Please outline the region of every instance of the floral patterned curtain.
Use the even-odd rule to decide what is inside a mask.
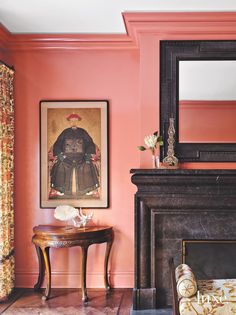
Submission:
[[[14,177],[13,168],[14,158],[13,154],[14,140],[14,111],[13,88],[14,71],[0,62],[0,301],[5,300],[12,291],[14,287],[14,240],[14,219],[13,196],[13,183]]]

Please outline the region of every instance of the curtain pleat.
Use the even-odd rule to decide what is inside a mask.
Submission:
[[[6,300],[9,295],[12,291],[14,287],[14,209],[13,200],[14,178],[14,156],[13,152],[14,148],[14,110],[13,87],[14,71],[5,65],[0,63],[0,301]]]

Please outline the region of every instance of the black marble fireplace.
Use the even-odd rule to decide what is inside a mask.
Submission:
[[[135,286],[133,292],[133,310],[150,309],[157,309],[171,304],[170,283],[168,265],[168,259],[173,256],[176,264],[182,263],[182,243],[183,239],[200,240],[236,240],[236,170],[195,170],[135,169],[132,172],[132,182],[138,187],[135,196]]]

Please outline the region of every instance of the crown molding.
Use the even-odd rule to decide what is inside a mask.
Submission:
[[[139,46],[140,35],[147,34],[158,35],[159,39],[167,39],[175,37],[180,37],[189,36],[189,34],[202,35],[212,37],[216,36],[220,41],[221,37],[227,40],[227,36],[232,39],[236,39],[236,12],[157,12],[126,12],[122,13],[128,36],[133,39],[137,46]]]
[[[66,50],[89,49],[137,49],[136,45],[133,42],[127,35],[115,35],[117,34],[112,35],[104,34],[100,35],[80,34],[14,34],[8,44],[11,50],[42,50],[40,49],[47,50],[51,49],[56,50]]]
[[[12,34],[6,28],[0,24],[0,48],[4,47],[11,51],[38,50],[67,50],[100,49],[138,49],[140,44],[140,36],[147,34],[158,35],[159,39],[182,38],[191,34],[198,35],[200,39],[203,34],[205,40],[208,35],[212,39],[236,39],[236,12],[145,12],[124,12],[122,14],[127,34],[97,34]]]

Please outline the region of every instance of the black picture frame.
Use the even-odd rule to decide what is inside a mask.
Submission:
[[[89,208],[109,208],[109,175],[108,144],[109,104],[107,100],[40,100],[40,208],[54,208],[60,205],[70,205],[74,207]],[[75,124],[78,126],[70,126],[70,124]]]
[[[200,41],[196,40],[192,41],[182,40],[174,40],[172,41],[161,41],[160,46],[160,125],[161,133],[163,136],[164,144],[161,148],[161,161],[167,155],[168,143],[167,144],[168,136],[169,118],[173,117],[175,122],[175,154],[180,162],[236,162],[236,143],[180,143],[178,135],[179,133],[178,107],[179,99],[178,91],[179,81],[178,75],[179,69],[179,61],[188,60],[236,60],[236,41]]]

